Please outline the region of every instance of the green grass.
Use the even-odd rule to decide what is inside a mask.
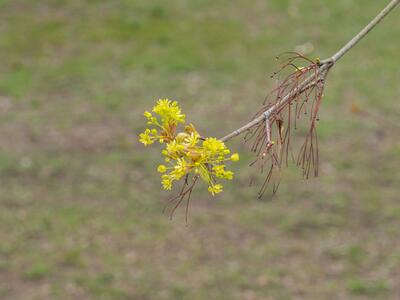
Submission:
[[[311,58],[328,56],[338,49],[382,8],[383,3],[371,0],[337,1],[198,1],[154,1],[134,0],[112,1],[42,1],[4,0],[0,2],[0,188],[0,299],[296,299],[396,299],[399,294],[400,234],[399,174],[400,146],[398,140],[400,129],[396,122],[399,114],[398,30],[400,23],[397,10],[345,57],[329,74],[319,125],[321,172],[319,178],[304,181],[295,167],[285,170],[278,196],[256,200],[257,187],[248,187],[249,177],[257,171],[246,166],[252,158],[248,148],[238,139],[228,145],[241,153],[242,160],[235,165],[236,180],[226,185],[224,194],[212,200],[203,186],[198,188],[192,198],[188,226],[184,221],[184,210],[179,210],[172,222],[162,210],[169,194],[161,191],[156,167],[161,160],[159,147],[143,148],[137,141],[137,135],[146,127],[142,112],[150,108],[156,99],[168,97],[178,100],[189,119],[207,136],[221,136],[246,122],[258,108],[272,83],[269,77],[276,67],[274,55],[309,45]],[[356,103],[366,115],[351,113],[351,103]]]

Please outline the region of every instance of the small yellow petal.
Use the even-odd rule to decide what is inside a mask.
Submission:
[[[214,195],[219,193],[222,192],[223,186],[220,184],[216,184],[212,186],[210,186],[209,185],[208,190],[214,197]]]
[[[238,153],[234,153],[231,157],[231,160],[235,162],[239,160],[240,158],[239,159],[239,154]]]
[[[159,165],[157,169],[157,171],[161,173],[165,173],[166,171],[166,166],[164,165]]]

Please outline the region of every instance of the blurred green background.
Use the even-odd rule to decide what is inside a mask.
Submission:
[[[150,109],[158,98],[177,99],[188,118],[206,136],[222,136],[246,122],[259,107],[272,84],[269,76],[276,68],[275,55],[285,51],[301,51],[312,58],[330,56],[383,8],[387,1],[361,0],[320,1],[316,0],[170,0],[166,1],[126,0],[115,1],[87,0],[0,0],[0,299],[7,299],[303,299],[400,299],[400,145],[399,141],[400,83],[400,9],[396,10],[360,44],[341,60],[329,74],[319,125],[321,170],[319,178],[304,181],[296,167],[285,170],[278,195],[272,199],[268,192],[262,200],[256,200],[258,186],[248,187],[249,177],[257,171],[247,166],[253,156],[239,138],[229,143],[230,148],[241,153],[242,160],[233,166],[237,176],[222,195],[214,199],[200,186],[192,196],[188,226],[184,220],[184,209],[179,209],[172,222],[162,210],[170,194],[161,191],[156,165],[162,160],[159,147],[145,148],[137,142],[137,136],[145,127],[144,110]],[[352,105],[362,112],[352,113]]]

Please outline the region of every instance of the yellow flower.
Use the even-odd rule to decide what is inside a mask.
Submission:
[[[231,159],[234,163],[235,162],[239,160],[239,154],[238,153],[234,153],[231,157]]]
[[[225,170],[225,165],[216,165],[214,166],[213,167],[213,171],[215,172],[215,176],[219,178],[223,178],[225,179],[232,180],[233,178],[233,172]]]
[[[216,184],[208,187],[208,191],[214,196],[214,195],[219,193],[222,192],[223,188],[224,187],[220,184]]]
[[[152,144],[154,141],[153,137],[151,135],[151,131],[148,129],[146,129],[145,132],[140,134],[139,137],[139,141],[145,145],[146,146]]]
[[[173,178],[174,180],[178,180],[181,178],[187,173],[187,169],[188,167],[187,163],[184,159],[180,158],[177,159],[177,163],[174,167],[174,169],[170,174],[172,179]]]
[[[153,116],[150,112],[146,111],[145,110],[144,115],[147,119],[148,120],[147,124],[150,125],[159,125],[157,121],[157,118]]]
[[[205,151],[209,151],[211,155],[226,154],[227,150],[225,144],[221,141],[215,138],[209,137],[211,138],[206,138],[204,142],[203,143],[203,147]]]
[[[226,159],[225,158],[225,154],[226,155],[230,153],[229,149],[226,148],[225,144],[221,141],[215,138],[206,138],[204,142],[203,143],[204,155],[208,161],[209,162],[221,162]]]
[[[176,101],[171,102],[170,100],[166,99],[159,99],[157,103],[153,108],[153,112],[159,115],[161,118],[163,125],[168,124],[172,124],[176,125],[179,123],[184,123],[185,121],[185,115],[181,113],[181,110],[178,105]]]
[[[166,145],[166,149],[162,152],[165,156],[175,157],[179,157],[179,152],[180,152],[184,150],[184,146],[180,144],[175,140],[172,141]]]
[[[189,147],[194,147],[198,144],[199,140],[199,136],[200,137],[198,133],[196,132],[192,132],[188,138],[187,141]]]
[[[231,171],[225,171],[224,174],[223,178],[228,180],[232,180],[233,178],[234,173]]]
[[[167,190],[171,190],[172,186],[172,181],[169,175],[165,174],[163,175],[162,176],[162,184],[164,189]]]
[[[224,171],[225,167],[224,165],[215,165],[214,167],[213,165],[213,170],[215,173],[217,177],[221,177],[224,174],[225,170]]]
[[[161,173],[165,173],[167,169],[165,165],[159,165],[157,169],[157,171]]]

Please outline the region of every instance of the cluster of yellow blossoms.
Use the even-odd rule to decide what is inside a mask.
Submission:
[[[158,172],[162,173],[161,179],[164,190],[171,190],[174,181],[178,181],[186,175],[191,173],[201,177],[208,185],[208,191],[213,195],[220,193],[223,188],[222,184],[216,183],[216,178],[221,178],[231,180],[233,177],[233,172],[225,170],[225,161],[239,161],[239,156],[237,153],[230,155],[230,151],[223,142],[215,138],[202,138],[196,130],[193,124],[186,125],[183,132],[177,132],[177,127],[180,123],[185,124],[185,116],[181,111],[176,101],[171,101],[167,99],[160,99],[150,112],[146,111],[144,115],[147,119],[147,124],[153,127],[140,134],[139,141],[146,146],[152,144],[156,141],[162,144],[165,144],[165,148],[162,152],[167,166],[163,164],[158,166]]]

